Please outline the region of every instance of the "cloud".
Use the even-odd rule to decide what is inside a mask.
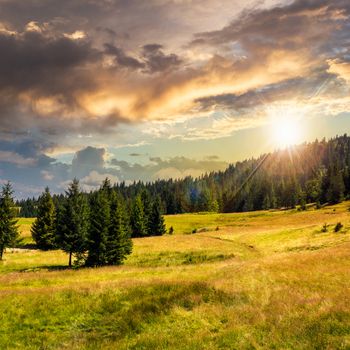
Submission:
[[[180,171],[179,169],[172,167],[167,168],[161,169],[154,174],[152,178],[153,180],[157,180],[159,179],[163,180],[174,179],[181,179],[189,176],[194,177],[198,177],[206,173],[206,169],[195,169],[191,168]]]
[[[44,170],[42,170],[41,173],[43,180],[50,181],[52,181],[54,179],[54,175],[48,171]]]
[[[6,151],[0,151],[0,162],[5,162],[15,164],[21,166],[31,166],[35,165],[35,160],[32,158],[25,158],[19,154],[14,152]]]
[[[101,185],[104,179],[109,178],[112,184],[116,183],[120,182],[119,181],[118,177],[117,177],[112,174],[106,173],[102,173],[102,174],[94,170],[95,171],[91,171],[86,177],[81,178],[80,183],[82,190],[87,192],[92,191],[98,189]]]
[[[138,153],[130,153],[129,156],[134,157],[138,157],[143,155],[139,153]]]
[[[93,171],[103,171],[104,165],[104,157],[106,152],[104,148],[96,148],[89,146],[77,152],[76,153],[72,161],[72,176],[80,178],[87,175]]]
[[[350,61],[343,61],[339,59],[335,59],[333,60],[329,60],[328,62],[329,64],[329,68],[328,72],[336,74],[338,76],[343,79],[348,83],[350,83]]]
[[[166,55],[163,51],[163,46],[159,44],[148,44],[143,47],[143,57],[145,61],[146,65],[146,72],[150,73],[154,73],[168,71],[175,68],[179,66],[184,62],[180,59],[178,55],[174,54],[170,54]]]
[[[116,62],[116,65],[133,69],[138,69],[143,68],[146,66],[141,62],[137,60],[137,59],[130,56],[126,55],[122,49],[114,46],[111,44],[106,43],[105,45],[104,43],[105,49],[105,54],[113,56]]]
[[[163,159],[159,157],[150,157],[150,163],[143,165],[136,163],[132,164],[125,161],[114,159],[110,161],[111,166],[115,168],[118,172],[120,179],[131,181],[138,180],[147,181],[160,179],[177,178],[182,178],[188,176],[196,177],[209,172],[217,170],[223,170],[229,165],[226,162],[215,159],[209,159],[199,160],[182,157],[174,157],[167,159]]]
[[[291,95],[282,85],[286,82],[301,79],[307,80],[318,69],[321,78],[326,72],[336,74],[336,60],[345,55],[348,49],[345,32],[349,14],[349,5],[343,1],[295,1],[286,5],[272,6],[275,2],[247,9],[226,26],[213,30],[210,20],[198,17],[198,13],[207,13],[209,17],[216,18],[218,5],[211,1],[185,2],[151,1],[147,3],[114,1],[63,1],[59,8],[53,4],[31,0],[25,3],[0,1],[1,16],[7,21],[0,33],[0,49],[4,53],[0,59],[0,111],[4,116],[0,123],[0,131],[11,134],[11,122],[16,121],[17,129],[23,132],[37,128],[47,139],[55,141],[65,134],[75,135],[84,133],[101,134],[114,133],[121,123],[135,123],[146,120],[170,121],[202,117],[211,112],[213,108],[228,107],[224,100],[233,97],[236,107],[245,97],[247,108],[256,102],[254,92],[275,85],[280,85],[278,99],[283,93],[287,97]],[[184,9],[188,18],[198,25],[190,32],[181,44],[173,45],[181,26],[184,30],[186,21],[177,15]],[[168,40],[153,41],[152,28],[143,16],[152,19],[152,25],[161,28],[167,23],[166,31]],[[162,18],[160,14],[178,18],[177,27]],[[208,32],[197,32],[191,42],[191,36],[195,29],[209,27]],[[14,15],[20,10],[25,12],[18,17]],[[227,1],[222,1],[229,8],[233,7]],[[237,9],[243,8],[241,3],[237,4]],[[116,27],[114,16],[119,20]],[[220,17],[230,18],[227,14]]]

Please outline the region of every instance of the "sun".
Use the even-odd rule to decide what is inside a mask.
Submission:
[[[301,131],[299,126],[297,120],[283,117],[279,120],[275,121],[273,125],[273,131],[274,143],[278,146],[283,148],[291,146],[298,143],[300,140],[300,135]]]
[[[301,111],[289,106],[278,107],[280,108],[275,108],[272,110],[270,110],[270,126],[272,142],[276,147],[283,148],[289,147],[296,144],[301,143],[304,135],[304,129],[302,125],[302,115]]]

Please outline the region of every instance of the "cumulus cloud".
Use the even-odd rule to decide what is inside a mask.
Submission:
[[[99,188],[104,179],[109,178],[112,184],[116,183],[120,182],[119,181],[118,177],[117,177],[112,174],[106,173],[102,173],[102,174],[94,170],[95,171],[91,171],[86,177],[81,178],[80,183],[82,190],[83,190],[87,192],[95,190]]]
[[[99,171],[103,170],[104,166],[104,157],[106,152],[104,148],[96,148],[89,146],[77,152],[76,153],[72,161],[72,176],[79,178],[88,174],[92,171]]]

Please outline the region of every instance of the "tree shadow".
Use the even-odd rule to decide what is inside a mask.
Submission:
[[[79,265],[75,266],[74,265],[70,267],[67,265],[38,265],[31,268],[29,268],[18,270],[21,272],[32,272],[44,270],[49,271],[65,271],[69,270],[74,271],[89,269],[93,268],[88,266],[83,265]]]
[[[73,267],[70,267],[66,265],[39,265],[31,268],[27,268],[19,270],[17,271],[22,272],[32,272],[47,271],[51,272],[55,271],[59,271],[72,270],[72,271],[76,270],[81,269],[81,267],[77,268]]]
[[[35,245],[37,244],[31,243],[27,243],[25,244],[21,243],[16,245],[12,248],[20,249],[35,250],[39,250],[39,248]]]

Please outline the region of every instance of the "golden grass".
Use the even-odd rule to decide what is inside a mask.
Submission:
[[[175,234],[134,240],[134,251],[123,266],[73,270],[63,269],[67,262],[67,256],[61,251],[45,252],[30,250],[7,252],[0,266],[0,311],[3,315],[3,321],[0,325],[0,348],[45,349],[229,349],[350,349],[350,224],[349,201],[336,206],[302,212],[294,210],[230,214],[188,214],[166,217],[167,226],[174,226]],[[24,237],[28,237],[30,220],[21,222]],[[341,220],[344,227],[340,233],[333,232],[334,225]],[[321,229],[324,223],[330,224],[329,231],[322,234]],[[201,230],[201,233],[189,234],[194,229]]]

